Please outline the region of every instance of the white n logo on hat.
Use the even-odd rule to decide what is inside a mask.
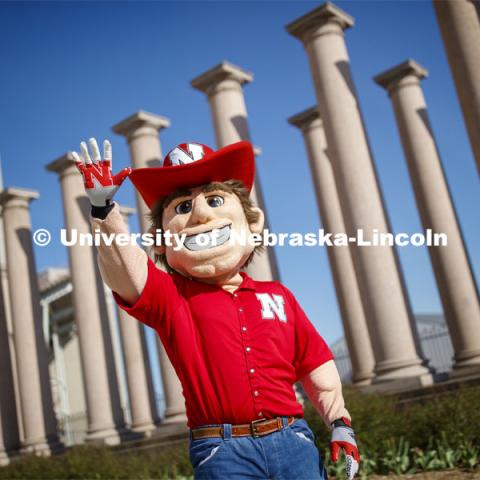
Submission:
[[[202,159],[204,157],[205,153],[202,145],[192,143],[182,144],[174,148],[168,155],[171,165],[181,165],[191,163],[198,160]]]
[[[271,297],[269,293],[256,293],[256,296],[260,302],[262,306],[262,319],[274,319],[276,314],[279,320],[286,323],[287,319],[284,307],[285,302],[283,296],[274,294],[273,293]]]

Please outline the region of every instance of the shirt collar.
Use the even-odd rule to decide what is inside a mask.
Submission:
[[[205,289],[205,288],[210,289],[210,288],[224,290],[220,288],[213,285],[196,280],[190,278],[178,272],[174,271],[173,275],[177,276],[177,278],[185,280],[191,285],[196,285],[196,288]],[[253,279],[244,272],[239,272],[242,278],[241,284],[237,287],[236,291],[241,290],[251,290],[256,291],[257,288],[256,283]]]
[[[243,280],[239,287],[238,286],[239,291],[241,289],[256,290],[256,284],[254,280],[244,272],[240,272],[240,276],[241,275]]]

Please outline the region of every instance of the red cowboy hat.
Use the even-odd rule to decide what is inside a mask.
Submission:
[[[181,188],[191,188],[217,181],[221,182],[234,179],[241,181],[250,192],[253,184],[255,167],[254,162],[254,154],[252,146],[249,142],[242,141],[227,146],[215,151],[205,145],[196,143],[188,143],[180,144],[167,154],[161,167],[134,169],[129,177],[149,208],[153,207],[155,203],[177,190]]]

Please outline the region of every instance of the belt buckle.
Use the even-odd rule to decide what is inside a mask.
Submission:
[[[263,419],[258,419],[251,422],[250,421],[250,425],[251,433],[253,438],[259,438],[261,435],[258,434],[255,428],[255,424],[260,423],[266,421]]]

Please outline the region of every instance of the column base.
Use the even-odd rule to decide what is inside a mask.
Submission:
[[[162,424],[146,435],[142,435],[142,438],[134,441],[122,443],[122,445],[114,448],[116,452],[124,452],[141,448],[161,448],[171,443],[180,440],[187,441],[189,437],[189,430],[186,423],[176,423]]]
[[[480,376],[480,364],[475,365],[467,365],[455,364],[452,369],[448,374],[448,379],[455,380],[466,379],[470,377],[476,377]]]
[[[161,425],[165,424],[176,423],[187,423],[187,418],[185,412],[181,412],[171,415],[165,416],[165,418],[161,423]]]
[[[185,421],[175,422],[162,422],[152,433],[152,437],[156,439],[171,440],[188,436],[189,431],[186,420]]]
[[[363,387],[371,385],[373,382],[373,377],[372,379],[368,379],[357,381],[353,381],[352,379],[352,386],[355,387]]]
[[[26,444],[22,444],[19,450],[20,455],[28,454],[32,454],[40,456],[49,456],[53,453],[51,449],[49,444],[44,440],[37,443]]]
[[[431,386],[434,384],[433,376],[430,372],[413,377],[394,378],[388,381],[377,382],[376,378],[372,384],[362,388],[363,393],[400,393]]]
[[[168,423],[175,423],[184,421],[186,423],[187,419],[184,405],[179,406],[173,406],[166,409],[164,414],[164,418],[161,422],[161,424]]]
[[[10,462],[10,461],[9,457],[5,451],[0,451],[0,467],[8,465]]]
[[[111,446],[117,445],[121,443],[121,432],[113,428],[109,428],[105,429],[92,431],[87,431],[85,439],[85,443],[87,443],[102,446],[102,445]]]
[[[369,385],[373,383],[375,376],[372,371],[371,373],[367,373],[363,374],[362,373],[358,374],[353,377],[352,378],[352,385],[360,387]]]
[[[449,374],[449,378],[457,378],[466,376],[475,375],[480,373],[480,350],[471,350],[469,351],[464,351],[459,354],[454,356],[452,370]]]
[[[375,367],[374,373],[375,375],[373,382],[375,384],[418,377],[421,377],[425,375],[431,375],[433,372],[427,365],[425,361],[418,358],[413,360],[379,362]]]
[[[60,441],[56,435],[51,435],[46,438],[45,437],[32,440],[22,443],[18,451],[19,454],[32,454],[42,456],[48,456],[59,453],[65,449],[64,445]]]
[[[131,431],[137,433],[141,433],[145,435],[146,436],[150,436],[151,432],[156,429],[156,425],[150,421],[149,421],[147,422],[146,422],[131,426]]]

